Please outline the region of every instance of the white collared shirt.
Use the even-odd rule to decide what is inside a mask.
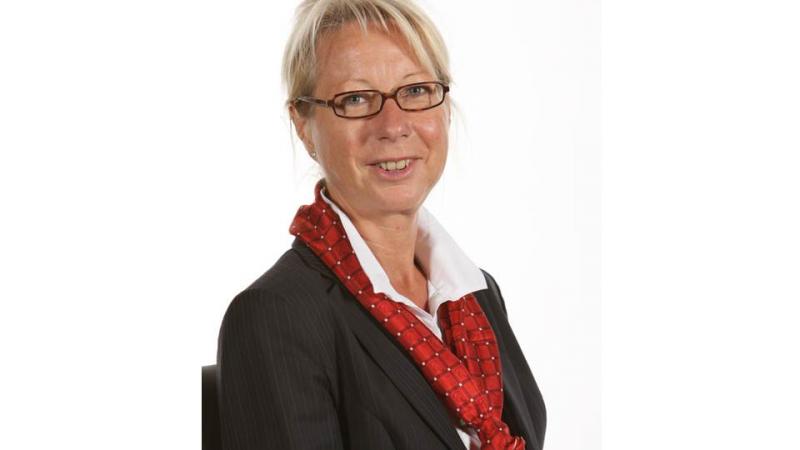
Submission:
[[[396,291],[390,282],[388,276],[347,215],[332,201],[328,198],[324,187],[321,192],[323,198],[339,216],[343,227],[362,268],[372,284],[374,292],[386,294],[390,299],[406,304],[418,319],[442,340],[442,332],[438,325],[437,311],[440,305],[448,301],[456,300],[469,293],[488,288],[485,279],[480,269],[472,262],[433,216],[423,205],[417,212],[417,237],[415,247],[415,258],[428,279],[428,311],[422,309],[409,299]],[[459,427],[460,419],[454,419],[454,424],[459,435],[466,448],[471,450],[480,448],[480,441],[475,430],[470,427]]]

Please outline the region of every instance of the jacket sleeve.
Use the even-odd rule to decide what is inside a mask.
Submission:
[[[318,307],[311,308],[315,302],[284,298],[279,295],[261,290],[245,290],[233,300],[226,313],[220,330],[217,363],[220,376],[220,413],[223,450],[304,449],[339,449],[343,447],[330,377],[323,355],[332,353],[332,343]]]

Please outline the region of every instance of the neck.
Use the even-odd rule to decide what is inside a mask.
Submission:
[[[397,213],[367,216],[360,214],[338,195],[336,191],[328,188],[325,193],[345,212],[386,273],[393,286],[401,292],[413,286],[418,286],[421,281],[425,281],[426,277],[415,263],[415,249],[417,237],[417,213]]]
[[[412,217],[402,216],[394,216],[377,219],[351,218],[354,225],[389,277],[394,286],[407,286],[413,284],[418,279],[419,271],[414,262],[414,258],[416,239],[416,214]]]

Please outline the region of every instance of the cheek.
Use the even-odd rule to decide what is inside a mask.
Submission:
[[[361,147],[361,143],[363,139],[363,132],[356,126],[348,126],[348,124],[326,122],[320,121],[315,129],[314,138],[318,149],[317,151],[323,156],[321,162],[325,171],[329,173],[334,171],[340,174],[340,176],[346,176],[343,172],[351,171],[358,163],[359,159],[356,152]]]
[[[427,120],[419,122],[416,130],[419,135],[426,144],[431,152],[431,156],[437,156],[442,157],[446,155],[448,142],[448,122],[446,116],[442,115],[438,115],[428,118]]]

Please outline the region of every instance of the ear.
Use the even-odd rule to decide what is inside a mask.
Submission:
[[[288,107],[291,120],[294,125],[295,130],[298,137],[303,143],[307,151],[310,153],[315,151],[315,146],[311,138],[310,127],[310,118],[301,115],[292,103]]]

